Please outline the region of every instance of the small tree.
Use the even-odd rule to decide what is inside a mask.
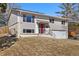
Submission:
[[[5,3],[0,3],[0,11],[3,13],[5,13],[7,8],[7,4]]]
[[[4,20],[4,13],[6,13],[7,5],[6,3],[0,3],[0,24],[6,24],[6,22]]]
[[[63,15],[61,16],[63,17],[67,17],[68,18],[72,17],[73,14],[74,16],[74,6],[77,4],[73,3],[63,3],[59,6],[62,10],[55,13]]]

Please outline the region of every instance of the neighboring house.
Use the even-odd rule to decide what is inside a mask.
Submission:
[[[48,37],[46,36],[58,39],[67,39],[68,37],[68,23],[66,18],[57,17],[51,16],[46,15],[42,13],[36,12],[25,10],[18,9],[14,10],[13,8],[9,21],[8,22],[9,30],[11,34],[17,34],[15,35],[19,38],[20,37],[35,36],[39,35],[41,36],[45,36]]]

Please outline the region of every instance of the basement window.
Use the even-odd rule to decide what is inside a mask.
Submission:
[[[34,33],[34,29],[23,29],[23,33]]]
[[[26,33],[31,33],[31,29],[26,29]]]
[[[23,33],[26,33],[26,31],[27,30],[23,29]]]

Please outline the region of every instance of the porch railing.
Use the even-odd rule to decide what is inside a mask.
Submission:
[[[44,34],[49,34],[49,28],[39,28],[39,33]]]

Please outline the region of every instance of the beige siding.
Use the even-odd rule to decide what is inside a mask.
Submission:
[[[23,29],[34,29],[36,34],[37,33],[39,32],[37,32],[38,28],[37,29],[38,25],[38,24],[36,23],[40,21],[41,23],[41,21],[45,23],[45,22],[49,24],[51,30],[59,30],[57,31],[62,30],[60,31],[64,30],[67,31],[68,29],[68,24],[69,23],[65,22],[65,26],[63,23],[62,25],[60,19],[59,22],[57,18],[56,20],[55,18],[54,23],[50,23],[49,17],[42,17],[44,16],[40,17],[36,17],[34,20],[34,23],[28,22],[23,22],[23,17],[24,16],[20,15],[11,14],[11,15],[10,19],[8,23],[9,27],[9,29],[15,29],[16,32],[18,37],[21,35],[24,35],[28,33],[23,33]],[[35,20],[36,20],[36,21],[35,22]],[[32,34],[33,34],[33,33],[32,32]]]
[[[11,14],[10,18],[8,22],[9,29],[9,33],[12,34],[11,30],[12,31],[16,31],[17,33],[18,29],[17,31],[17,26],[18,22],[17,24],[18,16],[14,14]]]
[[[21,28],[20,31],[22,35],[23,33],[23,29],[35,29],[35,27],[34,23],[22,22],[21,21],[20,28]]]
[[[51,31],[52,30],[68,30],[68,24],[69,23],[65,22],[65,25],[60,22],[62,21],[54,21],[54,23],[49,23]]]
[[[10,26],[11,26],[17,22],[17,15],[13,14],[11,14],[8,24]]]
[[[35,24],[30,22],[23,22],[23,16],[19,16],[20,26],[20,34],[24,34],[23,31],[23,29],[35,29]]]

